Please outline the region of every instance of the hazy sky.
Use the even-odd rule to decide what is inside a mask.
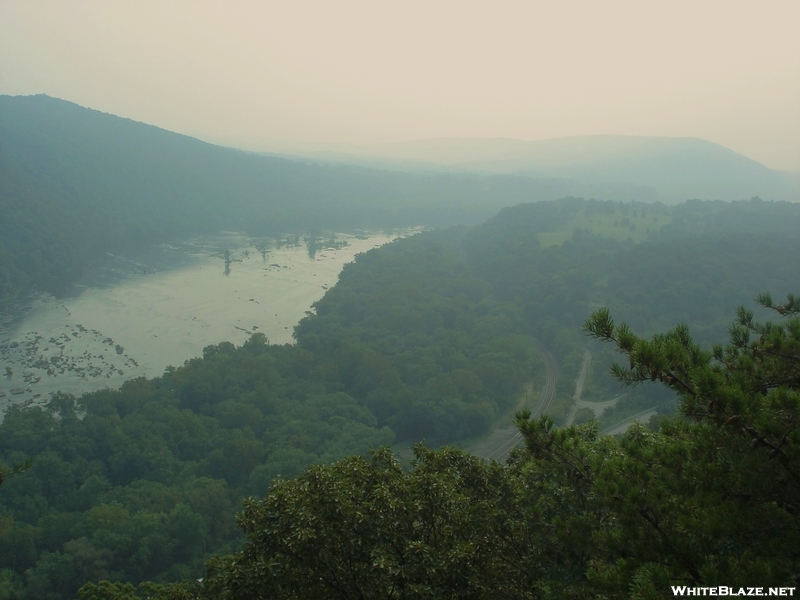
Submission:
[[[280,142],[367,144],[439,137],[509,137],[528,140],[601,133],[700,137],[720,143],[775,168],[800,171],[800,1],[620,1],[473,2],[293,1],[111,0],[0,0],[0,94],[43,93],[208,140],[235,142],[241,146],[268,149]]]

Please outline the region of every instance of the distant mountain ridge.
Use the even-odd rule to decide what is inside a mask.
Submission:
[[[665,202],[672,203],[692,198],[706,199],[739,200],[757,196],[767,200],[786,200],[795,201],[800,199],[800,175],[773,170],[756,161],[718,144],[697,138],[681,137],[654,137],[611,135],[595,135],[528,141],[506,138],[448,138],[412,141],[366,146],[350,146],[324,151],[309,151],[307,155],[325,159],[343,161],[370,161],[374,164],[395,164],[409,168],[446,168],[451,170],[489,173],[522,174],[543,178],[555,178],[597,183],[628,184],[653,188]]]
[[[650,201],[659,199],[645,186],[600,186],[575,181],[517,176],[433,171],[424,173],[370,168],[323,161],[259,155],[217,145],[43,95],[31,96],[0,96],[0,304],[30,288],[62,293],[79,277],[84,265],[106,251],[208,231],[234,230],[262,236],[318,229],[392,228],[413,225],[439,226],[480,223],[504,206],[571,196]]]
[[[679,202],[689,198],[750,199],[797,199],[789,178],[718,145],[694,139],[603,136],[530,142],[515,140],[435,140],[375,146],[370,157],[353,154],[353,147],[332,156],[266,156],[224,147],[43,95],[31,96],[0,96],[0,305],[30,288],[62,293],[79,277],[84,266],[106,251],[208,231],[232,230],[261,235],[322,229],[344,230],[424,225],[478,224],[505,206],[574,196],[602,200]]]

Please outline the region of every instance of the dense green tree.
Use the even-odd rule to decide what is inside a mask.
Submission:
[[[792,586],[800,556],[796,541],[800,533],[800,448],[800,303],[792,296],[776,306],[766,294],[759,301],[787,317],[783,324],[757,324],[750,311],[741,308],[728,345],[706,352],[693,342],[684,326],[646,340],[634,335],[626,324],[615,325],[606,309],[596,312],[585,327],[592,335],[615,344],[628,360],[628,366],[613,366],[614,374],[627,384],[658,381],[676,390],[681,398],[681,417],[661,420],[656,431],[636,425],[620,438],[598,436],[595,422],[557,430],[547,416],[535,419],[526,411],[516,418],[526,446],[505,465],[479,460],[452,449],[433,451],[418,446],[412,470],[403,471],[388,450],[312,468],[294,480],[278,480],[263,501],[249,500],[240,522],[248,537],[240,553],[210,562],[210,577],[192,593],[198,598],[653,598],[672,597],[671,586]]]
[[[728,346],[716,346],[710,353],[699,348],[684,325],[648,340],[635,336],[626,324],[615,324],[607,309],[596,312],[585,326],[588,333],[613,344],[627,357],[628,365],[613,365],[612,372],[627,385],[658,381],[679,393],[682,418],[661,421],[657,432],[635,427],[618,441],[580,437],[579,429],[553,430],[548,418],[532,421],[523,415],[518,421],[530,454],[540,464],[556,465],[563,481],[572,480],[571,496],[589,501],[583,516],[593,533],[594,554],[586,577],[596,588],[621,597],[633,592],[644,598],[664,595],[669,585],[711,586],[718,585],[791,585],[800,560],[797,542],[800,533],[800,304],[792,294],[783,304],[774,305],[769,295],[761,295],[758,302],[786,317],[785,323],[757,323],[751,311],[740,307]]]
[[[578,229],[565,231],[561,243],[538,243],[550,219],[558,228],[621,216],[622,205],[573,199],[560,203],[529,205],[505,211],[481,228],[428,232],[360,256],[296,330],[296,345],[275,346],[257,334],[239,348],[225,341],[159,378],[130,380],[119,390],[104,390],[77,398],[57,393],[46,407],[11,407],[0,425],[0,461],[9,466],[36,459],[22,477],[11,477],[0,488],[0,588],[26,596],[74,597],[79,584],[104,579],[120,582],[195,580],[205,576],[203,564],[210,556],[234,554],[244,539],[233,518],[245,496],[267,497],[277,476],[288,485],[310,465],[327,465],[349,455],[364,456],[370,448],[425,439],[434,446],[483,433],[503,410],[511,410],[524,387],[544,385],[540,336],[561,364],[552,416],[556,422],[571,404],[588,343],[593,355],[584,387],[584,400],[605,400],[624,390],[603,370],[614,350],[581,336],[578,327],[594,306],[605,304],[648,336],[661,320],[686,320],[702,343],[690,341],[685,327],[649,342],[612,323],[613,337],[631,345],[633,363],[677,365],[662,377],[696,371],[694,396],[675,385],[629,387],[608,412],[610,424],[655,405],[662,415],[676,410],[678,393],[690,419],[662,420],[661,428],[634,429],[620,441],[599,436],[595,423],[560,430],[545,422],[520,423],[529,445],[508,467],[492,467],[491,474],[517,504],[499,504],[514,531],[526,531],[525,571],[537,575],[525,593],[586,596],[593,589],[623,597],[636,581],[658,588],[660,581],[706,581],[734,569],[733,548],[740,554],[741,570],[783,576],[795,554],[786,549],[786,562],[768,552],[774,530],[777,553],[797,531],[790,517],[792,478],[779,470],[797,435],[785,428],[793,413],[780,409],[759,413],[745,402],[750,390],[712,382],[743,379],[748,355],[756,372],[767,368],[755,360],[761,346],[715,351],[701,341],[720,331],[722,309],[756,284],[772,280],[781,291],[798,280],[797,264],[785,259],[799,243],[788,225],[769,229],[776,219],[791,224],[800,214],[796,207],[764,204],[766,219],[753,217],[751,203],[678,207],[626,207],[631,223],[688,211],[669,236],[657,234],[635,245]],[[795,354],[791,327],[761,326],[745,311],[737,330],[751,346],[762,338]],[[470,501],[495,502],[448,483],[450,462],[422,453],[416,466]],[[659,371],[616,371],[625,382],[659,380]],[[661,251],[674,258],[689,249],[704,255],[677,267],[659,258]],[[346,480],[339,467],[318,467],[332,487]],[[714,231],[694,231],[693,219],[705,220]],[[399,503],[415,496],[398,483]],[[740,249],[725,240],[727,232],[737,232]],[[369,469],[395,470],[388,458]],[[756,460],[780,448],[763,469]],[[648,520],[656,506],[661,534]],[[788,314],[797,308],[784,302],[778,309]],[[469,585],[490,585],[475,575]],[[502,543],[485,531],[486,544]],[[695,354],[711,362],[693,364]],[[759,471],[750,484],[748,468]],[[318,493],[339,493],[321,485]]]
[[[404,471],[387,448],[373,453],[371,458],[354,457],[329,466],[314,467],[295,480],[278,480],[264,501],[249,501],[239,521],[248,538],[240,554],[215,560],[210,565],[211,577],[204,582],[203,597],[230,598],[532,598],[542,596],[567,597],[571,588],[548,544],[537,539],[545,532],[535,514],[518,501],[513,479],[503,466],[473,458],[451,448],[435,452],[417,445],[412,469]]]

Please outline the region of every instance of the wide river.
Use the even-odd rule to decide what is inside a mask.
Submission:
[[[254,239],[234,232],[187,240],[179,244],[156,246],[137,256],[109,256],[90,271],[68,297],[59,299],[46,295],[35,300],[20,316],[5,315],[0,331],[0,414],[12,403],[46,403],[50,393],[59,390],[76,394],[108,387],[115,388],[130,378],[160,376],[167,366],[180,366],[187,360],[201,355],[203,347],[225,341],[240,345],[254,332],[264,333],[272,344],[291,343],[293,327],[336,280],[344,265],[361,253],[416,231],[353,235],[323,235],[312,248],[304,239],[292,235],[281,240]]]

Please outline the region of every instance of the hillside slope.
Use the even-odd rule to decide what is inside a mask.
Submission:
[[[553,200],[566,195],[595,195],[608,188],[561,180],[536,180],[529,177],[442,173],[415,174],[257,155],[218,146],[42,95],[22,97],[0,96],[0,302],[8,301],[25,289],[34,288],[60,293],[76,280],[86,263],[100,252],[203,231],[234,230],[260,235],[312,228],[349,229],[481,222],[501,207],[525,201]],[[653,199],[652,191],[628,186],[613,190],[638,199]]]

